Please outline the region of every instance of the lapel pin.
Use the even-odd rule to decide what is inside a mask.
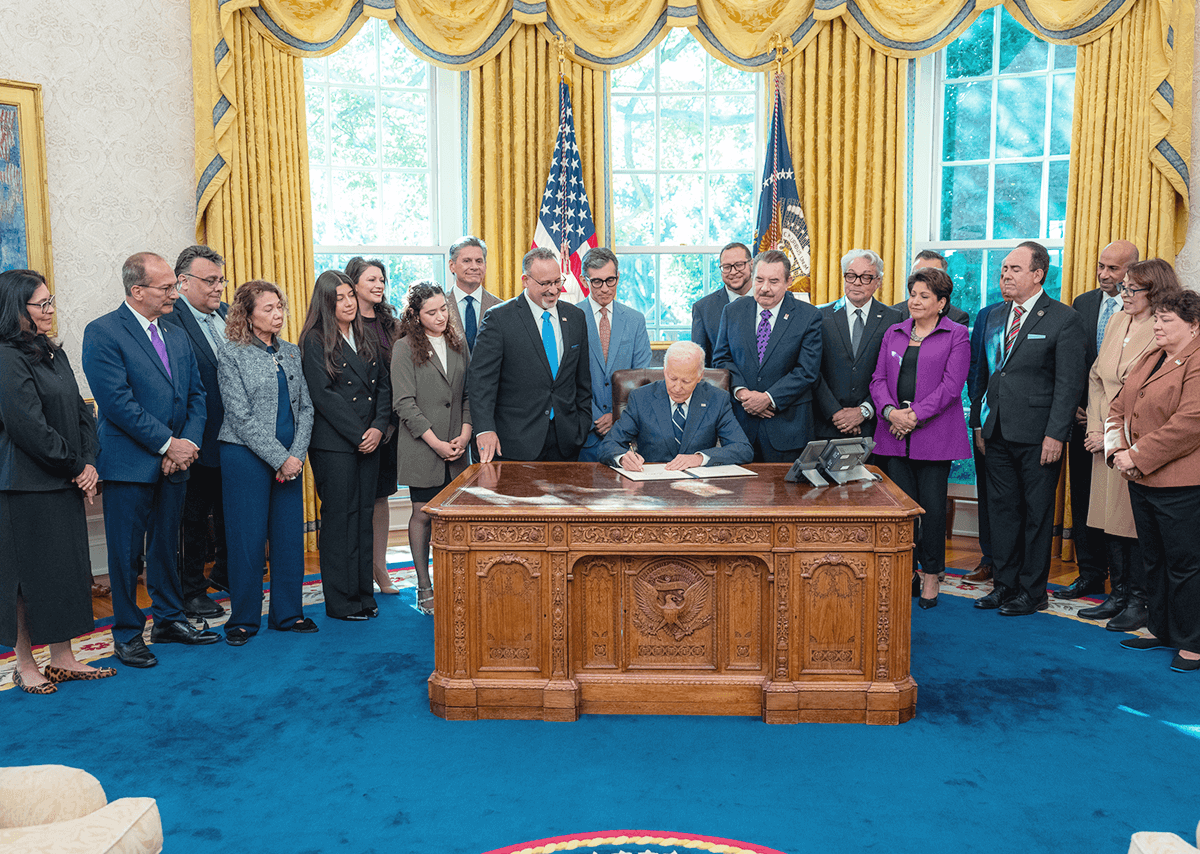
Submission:
[[[1044,310],[1039,310],[1037,314],[1038,317],[1040,317],[1044,315]]]
[[[788,320],[789,316],[789,314],[784,314],[783,317],[784,320]]]

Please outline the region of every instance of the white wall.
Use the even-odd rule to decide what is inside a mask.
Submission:
[[[140,250],[157,251],[173,263],[178,252],[194,240],[193,116],[189,0],[75,0],[61,5],[38,0],[0,0],[0,78],[42,84],[59,334],[87,395],[80,365],[80,347],[86,322],[116,307],[123,297],[119,268],[126,257]]]

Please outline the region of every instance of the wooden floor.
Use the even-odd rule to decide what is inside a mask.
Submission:
[[[977,565],[981,557],[977,538],[954,536],[947,542],[946,559],[948,566],[971,569]],[[1053,557],[1051,567],[1049,581],[1056,584],[1068,584],[1077,576],[1075,564]],[[100,619],[112,616],[111,596],[93,597],[94,619]],[[305,565],[306,575],[319,572],[319,556],[316,552],[306,554]],[[393,531],[390,541],[391,546],[407,545],[407,531]],[[151,603],[145,589],[144,584],[139,584],[139,604],[144,607],[149,607]],[[97,576],[96,581],[103,584],[108,584],[108,576]]]

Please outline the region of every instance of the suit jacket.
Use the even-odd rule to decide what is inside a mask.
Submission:
[[[1043,292],[1023,320],[1008,357],[1004,358],[1003,347],[1011,304],[1006,302],[989,313],[983,335],[984,358],[976,365],[977,381],[983,389],[979,401],[972,406],[971,427],[982,427],[984,440],[990,439],[999,425],[1005,439],[1015,443],[1040,444],[1045,437],[1066,441],[1075,422],[1075,413],[1086,379],[1084,328],[1077,312]]]
[[[219,441],[244,445],[273,469],[278,470],[290,455],[303,462],[306,456],[314,422],[313,407],[302,371],[300,350],[295,344],[276,338],[280,349],[274,356],[256,345],[231,342],[222,355],[219,365],[219,379],[226,415],[219,437]],[[276,423],[279,395],[277,372],[280,368],[285,371],[290,405],[295,424],[294,438],[290,447],[284,447],[276,438]]]
[[[885,420],[880,417],[874,433],[876,454],[922,460],[945,460],[966,459],[973,455],[962,403],[962,393],[970,365],[970,346],[967,328],[943,315],[934,329],[922,342],[917,355],[916,391],[912,406],[919,424],[906,441],[892,435]],[[897,389],[901,363],[909,344],[914,322],[910,318],[889,328],[883,337],[877,365],[870,384],[871,394],[878,412],[888,405],[900,407]]]
[[[161,323],[169,323],[185,332],[196,359],[205,393],[206,409],[205,427],[198,460],[199,464],[211,467],[219,467],[218,437],[224,418],[224,407],[218,384],[217,369],[219,354],[214,352],[209,340],[192,313],[187,307],[178,307],[161,318]],[[220,317],[226,318],[229,306],[222,301],[216,311]]]
[[[386,434],[391,414],[391,386],[382,355],[378,354],[368,362],[361,358],[355,350],[344,343],[335,353],[336,376],[331,377],[325,368],[322,335],[310,331],[301,344],[302,368],[314,411],[312,433],[309,446],[322,450],[356,454],[364,433],[373,426]]]
[[[512,460],[535,460],[543,448],[553,410],[559,441],[580,449],[591,426],[591,391],[588,341],[584,311],[559,299],[555,306],[564,342],[557,373],[552,375],[538,326],[523,292],[487,312],[480,327],[468,372],[468,384],[475,435],[491,431],[497,432],[503,457]]]
[[[1120,393],[1111,406],[1105,429],[1105,458],[1111,466],[1114,453],[1129,449],[1133,463],[1143,475],[1136,482],[1148,487],[1200,486],[1200,338],[1194,340],[1174,359],[1166,359],[1156,373],[1150,376],[1163,351],[1152,349],[1131,371]]]
[[[477,308],[477,324],[481,326],[484,314],[494,306],[501,304],[501,299],[480,286],[472,296],[477,298],[479,304]],[[449,321],[454,324],[465,342],[465,332],[457,302],[454,298],[451,290],[446,290],[446,296]],[[478,340],[478,328],[476,342]]]
[[[952,321],[965,327],[970,325],[970,317],[968,313],[960,308],[949,303],[945,315]],[[907,298],[893,305],[892,308],[899,312],[901,320],[910,319]]]
[[[162,474],[160,449],[172,437],[190,440],[198,449],[202,443],[206,416],[205,393],[194,354],[183,333],[169,325],[158,323],[170,366],[170,375],[129,305],[123,304],[115,310],[92,321],[85,329],[82,354],[83,368],[99,411],[97,469],[102,480],[155,484]],[[172,483],[187,480],[187,470],[167,476]]]
[[[0,490],[29,491],[50,491],[72,488],[74,479],[90,464],[94,466],[96,453],[96,429],[91,407],[83,401],[65,352],[59,350],[50,358],[34,363],[29,356],[11,343],[0,344]]]
[[[463,425],[472,423],[466,384],[469,355],[447,347],[447,365],[444,369],[437,356],[431,356],[424,364],[417,366],[413,357],[412,341],[406,336],[398,340],[393,348],[391,374],[393,406],[400,419],[400,427],[397,431],[397,456],[401,481],[409,486],[424,488],[442,485],[447,465],[421,437],[431,428],[439,439],[449,441],[461,434]],[[449,465],[451,476],[459,475],[471,461],[466,453]]]
[[[831,419],[838,410],[847,407],[857,407],[871,399],[870,384],[880,352],[880,345],[886,329],[902,321],[897,311],[873,299],[865,318],[865,325],[857,357],[853,356],[847,319],[848,303],[843,299],[840,305],[832,304],[820,309],[822,320],[822,365],[815,396],[817,413],[816,432],[819,438],[846,438],[845,434],[834,426]],[[877,418],[873,417],[860,424],[861,436],[874,436]]]
[[[614,301],[609,305],[611,330],[608,356],[605,360],[596,320],[589,302],[580,303],[588,329],[592,404],[591,410],[593,423],[605,414],[612,412],[612,375],[615,370],[646,367],[651,364],[652,354],[644,317],[639,311]],[[597,455],[602,438],[590,425],[580,458],[581,462],[599,460]]]
[[[983,307],[976,315],[975,323],[970,335],[971,359],[967,385],[969,403],[973,406],[979,401],[986,387],[987,374],[977,372],[978,365],[987,357],[984,351],[984,332],[987,327],[987,319],[990,313],[998,307],[1004,307],[1008,304],[1004,302],[996,302]]]
[[[779,306],[779,312],[760,365],[758,358],[756,329],[759,321],[759,304],[753,299],[738,299],[728,305],[723,313],[713,358],[713,366],[731,371],[731,389],[745,388],[770,393],[778,412],[768,420],[748,415],[740,405],[734,406],[737,420],[752,443],[759,438],[777,451],[787,451],[804,447],[812,437],[812,398],[820,372],[822,355],[821,315],[817,309],[786,292]]]
[[[600,447],[599,460],[610,466],[616,465],[616,458],[628,450],[631,442],[636,440],[638,453],[649,463],[668,462],[680,454],[703,453],[709,457],[708,465],[742,464],[752,461],[753,451],[734,415],[730,395],[702,380],[694,389],[681,442],[676,446],[672,423],[673,406],[664,381],[660,380],[632,391],[620,418],[604,439]]]
[[[1097,287],[1082,294],[1073,300],[1072,306],[1080,316],[1086,340],[1085,353],[1085,365],[1089,372],[1098,355],[1098,350],[1095,339],[1098,324],[1100,307],[1104,297],[1103,292]],[[1090,390],[1089,384],[1085,384],[1079,404],[1079,408],[1087,409]],[[1080,425],[1075,435],[1078,439],[1082,439],[1086,428]]]
[[[724,307],[730,303],[727,289],[723,286],[698,300],[692,307],[692,325],[691,340],[705,350],[705,367],[713,367],[713,353],[719,332],[721,317]]]

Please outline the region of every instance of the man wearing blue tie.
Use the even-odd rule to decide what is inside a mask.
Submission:
[[[617,370],[648,367],[651,363],[652,354],[644,317],[640,312],[615,300],[619,278],[618,259],[609,248],[597,247],[589,250],[583,258],[582,269],[590,291],[588,299],[578,305],[584,310],[588,327],[592,402],[592,425],[579,456],[580,461],[594,462],[599,460],[599,450],[602,440],[613,424],[611,375]]]
[[[464,236],[450,246],[448,268],[455,281],[448,294],[447,305],[450,320],[463,335],[469,351],[473,351],[481,321],[488,310],[502,301],[483,288],[486,275],[486,262],[487,248],[483,241],[473,236]]]

